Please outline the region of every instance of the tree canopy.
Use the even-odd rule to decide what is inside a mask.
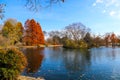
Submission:
[[[65,27],[65,33],[68,38],[71,39],[75,40],[77,42],[81,40],[79,39],[83,39],[86,34],[86,33],[90,31],[90,29],[86,27],[86,26],[81,23],[74,23]]]
[[[6,21],[5,22],[2,29],[2,35],[7,38],[9,39],[9,44],[12,45],[13,45],[19,41],[20,41],[21,37],[22,39],[23,31],[23,27],[21,22],[17,22],[17,21],[13,19],[9,19]]]
[[[45,44],[43,31],[42,30],[40,24],[38,23],[33,19],[29,20],[28,19],[25,23],[25,27],[24,25],[25,31],[23,37],[24,37],[23,40],[24,41],[26,45],[32,45]]]

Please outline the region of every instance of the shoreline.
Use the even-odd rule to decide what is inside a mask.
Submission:
[[[44,78],[40,77],[36,78],[27,76],[23,76],[21,75],[19,76],[18,76],[17,80],[46,80]]]
[[[40,45],[38,46],[19,46],[19,48],[34,48],[41,47],[39,48],[46,47],[62,47],[64,45]]]
[[[0,49],[4,49],[11,48],[36,48],[49,47],[63,47],[63,45],[40,45],[38,46],[13,46],[1,47],[0,45]]]

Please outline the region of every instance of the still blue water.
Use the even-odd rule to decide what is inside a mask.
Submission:
[[[25,54],[28,60],[28,65],[24,72],[22,74],[27,76],[38,77],[42,77],[46,79],[44,80],[120,80],[120,48],[107,48],[103,47],[99,48],[94,48],[87,50],[66,49],[65,49],[61,47],[57,47],[55,48],[40,48],[22,49],[22,50]]]

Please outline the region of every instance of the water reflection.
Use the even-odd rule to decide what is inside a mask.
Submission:
[[[120,48],[93,48],[92,50],[91,48],[91,53],[90,51],[91,55],[92,59],[91,57],[92,63],[98,62],[102,62],[103,60],[103,64],[105,61],[111,62],[109,61],[114,61],[114,60],[118,58],[116,57],[120,57],[116,55],[119,55]]]
[[[67,70],[69,70],[71,72],[81,71],[84,70],[89,67],[90,63],[90,56],[91,58],[89,51],[87,50],[81,51],[83,50],[63,50],[63,54],[64,52],[63,57],[63,61]]]
[[[31,76],[36,77],[42,76],[47,80],[107,80],[120,79],[120,71],[119,73],[120,65],[120,48],[107,48],[103,47],[99,48],[93,48],[89,50],[78,50],[64,49],[61,47],[55,47],[53,48],[42,48],[28,49],[24,49],[23,51],[28,59],[28,63],[29,63],[27,68],[26,69],[25,73],[31,73],[35,74]]]
[[[44,57],[44,53],[42,52],[44,52],[44,48],[26,48],[28,49],[24,49],[23,52],[24,52],[26,56],[28,61],[28,65],[25,72],[28,73],[33,73],[37,72],[40,67],[41,67],[42,61]]]

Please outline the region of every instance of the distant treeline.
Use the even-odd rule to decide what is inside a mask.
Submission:
[[[68,48],[90,48],[95,47],[106,46],[106,47],[110,46],[114,47],[115,46],[119,46],[120,44],[120,36],[115,36],[117,35],[113,32],[103,34],[105,35],[100,35],[92,34],[90,29],[85,26],[81,23],[73,23],[73,24],[66,26],[64,30],[58,31],[52,31],[48,33],[49,36],[46,41],[49,44],[63,44],[63,47]]]
[[[6,20],[0,32],[0,43],[1,41],[0,46],[2,46],[17,45],[17,46],[21,45],[32,46],[37,46],[42,44],[43,45],[50,45],[48,44],[57,45],[63,45],[63,47],[68,48],[88,48],[104,46],[119,46],[120,42],[120,36],[115,36],[117,35],[113,32],[107,33],[103,35],[99,35],[93,34],[92,35],[91,30],[81,23],[74,23],[65,27],[64,30],[54,31],[49,32],[43,31],[39,23],[37,22],[33,19],[29,20],[29,19],[25,22],[24,27],[21,22],[16,22],[18,21],[13,19],[9,19],[7,20]],[[43,38],[46,37],[46,39]]]

